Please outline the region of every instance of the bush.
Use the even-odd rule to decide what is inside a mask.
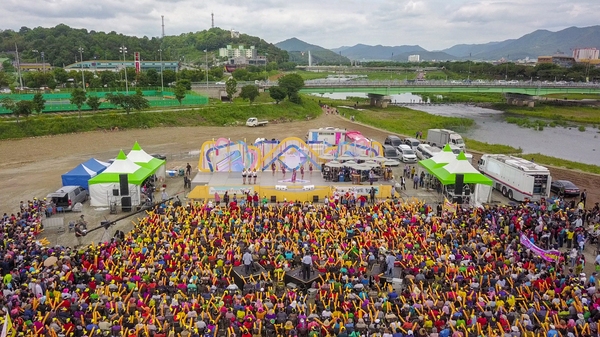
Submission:
[[[581,132],[585,132],[586,131],[586,127],[582,125],[583,126],[579,126],[578,130]]]

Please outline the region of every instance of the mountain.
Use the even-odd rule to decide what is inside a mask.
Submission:
[[[308,64],[308,51],[311,51],[312,65],[321,64],[350,64],[350,59],[337,53],[325,48],[305,42],[296,38],[291,38],[275,44],[276,47],[288,52],[291,62],[295,62],[299,64]]]
[[[427,51],[418,45],[412,46],[408,45],[396,46],[386,46],[378,45],[374,46],[362,44],[358,44],[351,47],[343,47],[332,49],[335,52],[341,52],[343,56],[345,56],[353,60],[386,60],[397,59],[396,55],[407,54],[419,54]]]
[[[526,57],[533,58],[545,55],[549,56],[555,54],[559,51],[570,56],[572,49],[589,47],[594,48],[600,48],[600,26],[581,27],[570,27],[556,32],[552,32],[547,30],[536,30],[517,39],[508,40],[483,44],[457,45],[442,51],[460,58],[467,59],[470,53],[472,59],[495,60],[505,57],[511,60],[522,59]]]

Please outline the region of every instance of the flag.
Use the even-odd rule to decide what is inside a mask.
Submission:
[[[444,201],[443,210],[450,213],[456,214],[456,211],[457,205],[452,203],[446,198],[444,198]]]
[[[12,332],[10,336],[13,337],[16,335],[16,331],[13,327],[12,322],[8,313],[7,313],[5,318],[1,334],[0,333],[0,337],[7,337],[9,331],[13,331]]]

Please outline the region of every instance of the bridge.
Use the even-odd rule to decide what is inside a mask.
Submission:
[[[579,93],[600,94],[600,84],[587,84],[583,83],[579,84],[563,85],[532,83],[527,82],[516,84],[488,83],[455,84],[441,81],[437,82],[416,82],[412,83],[403,81],[360,81],[316,82],[307,81],[304,88],[300,91],[303,93],[314,93],[359,92],[387,95],[416,92],[423,93],[441,93],[452,92],[475,93],[514,93],[532,95],[543,95],[559,93]]]

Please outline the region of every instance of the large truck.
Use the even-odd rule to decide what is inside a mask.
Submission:
[[[460,134],[448,129],[428,129],[426,142],[431,145],[443,148],[447,144],[455,145],[460,148],[464,151],[465,149],[465,144]]]
[[[523,201],[527,199],[531,201],[539,201],[543,198],[548,198],[550,194],[551,180],[551,176],[549,170],[545,167],[524,159],[512,156],[497,154],[484,154],[478,162],[478,167],[480,171],[494,181],[494,188],[499,191],[510,200]]]

